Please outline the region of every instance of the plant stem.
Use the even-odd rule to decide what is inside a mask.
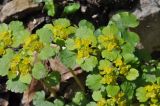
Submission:
[[[79,79],[75,74],[73,70],[71,68],[70,71],[72,74],[76,82],[83,92],[85,95],[84,91],[85,93],[85,89],[83,85]]]

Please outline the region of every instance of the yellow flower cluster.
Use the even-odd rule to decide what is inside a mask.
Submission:
[[[87,39],[76,38],[75,41],[75,46],[78,51],[78,53],[77,58],[81,59],[82,58],[86,58],[84,57],[88,58],[93,51],[91,47],[92,45],[92,44],[91,40]]]
[[[37,35],[35,34],[33,34],[29,36],[25,41],[24,46],[23,44],[23,49],[31,53],[35,52],[33,51],[39,52],[40,52],[40,51],[43,47],[43,43],[39,41],[39,39]]]
[[[146,92],[146,97],[150,99],[153,104],[151,105],[154,106],[158,106],[160,105],[155,105],[159,102],[160,96],[160,85],[154,84],[153,85],[149,85],[145,86],[145,89],[147,93]]]
[[[99,67],[100,70],[103,70],[99,72],[101,73],[99,74],[103,75],[103,77],[101,81],[102,84],[107,84],[116,83],[116,79],[117,79],[119,73],[120,75],[121,74],[125,76],[126,76],[131,66],[130,65],[126,65],[122,60],[121,58],[117,58],[114,62],[114,65],[110,64],[112,65],[106,65],[102,68]],[[116,73],[118,72],[118,74]]]
[[[17,54],[12,58],[10,66],[10,71],[13,73],[17,75],[21,74],[24,75],[30,72],[31,70],[31,61],[30,57],[25,56],[24,57],[22,53],[19,53]]]
[[[131,65],[127,65],[123,62],[121,58],[117,58],[114,62],[116,67],[118,68],[120,74],[121,74],[126,76],[128,72],[131,67]]]
[[[109,51],[113,51],[111,50],[118,48],[118,41],[115,36],[111,35],[102,35],[98,37],[98,39],[102,46],[103,47]]]
[[[0,55],[1,57],[4,53],[5,55],[5,49],[12,44],[12,43],[11,33],[9,32],[3,32],[1,33],[0,34]]]
[[[124,94],[125,93],[119,92],[117,95],[108,99],[103,99],[105,98],[100,99],[97,103],[97,106],[117,106],[115,105],[120,106],[126,106],[126,100]]]
[[[59,25],[53,25],[55,26],[51,26],[51,28],[50,28],[53,34],[53,39],[57,39],[57,38],[61,39],[66,40],[70,34],[74,32],[74,27],[66,27]]]

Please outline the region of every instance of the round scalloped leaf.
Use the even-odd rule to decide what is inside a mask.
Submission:
[[[108,85],[106,88],[106,89],[108,96],[109,97],[113,97],[117,95],[120,90],[120,87],[115,85]]]
[[[133,83],[125,81],[125,82],[120,85],[122,86],[120,86],[122,90],[125,94],[130,101],[133,97],[134,91],[134,90],[136,87],[137,86]]]
[[[90,56],[89,58],[85,59],[85,61],[80,65],[83,70],[89,72],[89,71],[93,71],[93,70],[96,66],[98,63],[98,61],[96,57],[94,56]]]
[[[136,16],[128,12],[121,12],[113,16],[111,20],[115,22],[119,27],[119,28],[123,28],[124,29],[126,27],[132,27],[133,28],[139,25],[139,21],[137,20]]]
[[[43,64],[39,62],[39,63],[34,64],[34,66],[32,70],[32,74],[35,79],[39,80],[46,77],[48,72],[47,71],[47,70]]]
[[[117,36],[119,32],[119,31],[116,25],[114,24],[109,24],[108,26],[103,28],[102,31],[103,35],[109,35],[107,36],[112,35]]]
[[[94,31],[95,29],[94,25],[88,21],[84,19],[80,21],[78,25],[80,27],[85,27],[89,28]]]
[[[136,91],[136,96],[140,103],[141,102],[146,102],[148,99],[146,96],[147,91],[146,91],[144,87],[139,87]]]
[[[71,14],[77,11],[78,9],[79,11],[80,5],[79,3],[70,3],[67,7],[66,5],[63,12],[66,14]]]
[[[122,53],[123,58],[125,63],[135,63],[139,60],[138,59],[134,54],[130,53]]]
[[[91,102],[86,105],[87,106],[96,106],[98,105],[94,102]]]
[[[75,43],[73,39],[68,38],[65,42],[65,45],[68,50],[74,50],[75,48]]]
[[[125,44],[121,46],[122,52],[123,53],[131,53],[131,54],[135,51],[135,47],[128,42],[125,43]]]
[[[46,60],[52,57],[53,56],[55,56],[56,52],[56,48],[53,48],[49,46],[45,46],[41,51],[39,55],[39,58],[42,60]]]
[[[36,106],[53,106],[55,105],[51,102],[45,100],[45,92],[43,91],[38,91],[40,92],[36,92],[33,98],[33,105]]]
[[[98,100],[102,99],[102,95],[101,91],[94,91],[92,95],[93,100],[96,101],[100,101]]]
[[[100,60],[98,68],[100,69],[98,70],[103,70],[104,68],[108,66],[108,67],[112,66],[112,63],[108,60]]]
[[[72,102],[76,105],[81,106],[85,106],[87,104],[87,100],[85,96],[82,92],[76,92],[76,93],[73,99],[72,98]]]
[[[118,51],[113,51],[103,50],[102,53],[102,57],[111,61],[115,60],[116,59],[118,55]]]
[[[20,81],[23,83],[30,84],[32,79],[32,77],[29,73],[25,75],[22,75],[21,73],[19,80]]]
[[[156,82],[157,78],[156,80],[156,75],[148,74],[143,73],[142,75],[142,79],[145,79],[146,82],[151,82],[152,83]]]
[[[14,51],[10,49],[7,49],[6,52],[5,56],[4,54],[2,58],[0,58],[0,76],[4,76],[7,75],[10,67],[10,62],[12,58],[14,55]]]
[[[49,86],[55,86],[60,83],[61,77],[60,73],[55,71],[54,71],[50,73],[46,76],[45,81],[45,83]]]
[[[36,33],[39,37],[40,41],[44,43],[45,44],[49,45],[51,43],[52,39],[52,35],[53,35],[51,31],[52,30],[50,30],[47,28],[42,28],[38,30],[37,29]]]
[[[21,44],[24,43],[25,39],[30,35],[30,32],[27,30],[20,30],[22,31],[17,31],[14,33],[13,34],[13,39],[12,37],[13,41],[12,47],[17,47]]]
[[[54,106],[64,106],[64,102],[62,100],[56,99],[54,101]]]
[[[76,37],[83,38],[88,38],[89,36],[93,36],[93,31],[89,28],[86,26],[82,27],[79,27],[76,31],[76,35],[75,33]]]
[[[50,16],[54,16],[55,14],[55,6],[53,0],[44,0],[45,4],[44,8],[45,7],[47,11],[47,14]]]
[[[65,28],[66,27],[70,26],[70,21],[68,19],[64,18],[60,18],[56,20],[52,23],[56,26],[57,24],[57,26],[61,26]]]
[[[12,32],[13,30],[13,33],[18,32],[25,29],[24,28],[24,27],[22,22],[18,21],[11,21],[9,24],[9,28]]]
[[[96,90],[100,89],[102,84],[100,83],[102,79],[101,75],[98,75],[94,74],[92,75],[88,75],[86,81],[86,87],[87,85],[90,89],[94,90]]]
[[[1,23],[0,26],[0,33],[3,32],[4,32],[8,31],[8,27],[7,24],[3,23]]]
[[[70,68],[74,68],[74,67],[76,64],[76,54],[75,53],[70,51],[66,49],[60,52],[60,58],[63,64],[68,67]]]
[[[125,38],[124,37],[125,41],[127,41],[128,42],[135,47],[140,41],[140,39],[138,35],[136,34],[138,33],[127,31],[126,35],[124,36]]]
[[[126,79],[131,81],[136,79],[139,75],[139,73],[137,69],[133,68],[131,68],[128,73],[126,77]]]
[[[8,80],[6,83],[7,87],[7,89],[13,92],[18,93],[23,93],[26,89],[27,91],[28,85],[24,83],[23,83],[20,81],[19,80],[17,81]]]

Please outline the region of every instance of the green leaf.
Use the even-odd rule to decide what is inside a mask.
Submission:
[[[100,80],[101,82],[102,77],[99,75],[94,74],[92,75],[88,75],[86,81],[86,86],[90,87],[89,88],[93,90],[97,90],[100,89],[101,85]]]
[[[102,34],[105,35],[109,36],[110,35],[114,35],[115,36],[119,35],[119,31],[116,25],[114,24],[109,24],[108,26],[103,28],[102,30]]]
[[[64,106],[64,102],[62,100],[56,99],[54,101],[54,106]]]
[[[53,56],[55,56],[56,52],[56,48],[53,48],[49,46],[45,46],[41,51],[39,55],[39,58],[42,60],[46,60],[52,57]]]
[[[106,89],[108,96],[109,97],[113,97],[117,95],[120,90],[120,87],[115,85],[108,85],[106,88]]]
[[[24,43],[24,42],[26,39],[30,34],[30,32],[26,30],[22,30],[18,31],[17,30],[14,34],[13,32],[13,39],[12,37],[13,41],[12,47],[17,47],[21,44]]]
[[[36,106],[54,106],[54,104],[50,102],[45,100],[45,92],[43,91],[38,91],[40,92],[36,92],[33,98],[33,105]]]
[[[73,39],[69,38],[65,41],[65,45],[68,50],[74,50],[75,48],[75,43]]]
[[[93,100],[96,101],[98,101],[103,98],[102,97],[101,91],[94,91],[92,95]]]
[[[134,54],[130,53],[123,53],[122,55],[125,63],[127,64],[128,63],[134,63],[138,61],[138,59]]]
[[[126,79],[131,81],[136,79],[139,75],[139,73],[137,69],[131,68],[128,73],[126,77]]]
[[[43,64],[39,62],[39,63],[34,64],[34,66],[32,70],[32,74],[35,79],[39,80],[46,77],[48,72],[47,71],[47,70]]]
[[[111,52],[107,50],[103,50],[102,53],[102,57],[111,61],[115,60],[118,56],[118,51],[111,51]]]
[[[134,90],[136,87],[134,83],[129,82],[125,81],[125,82],[121,84],[121,88],[122,90],[125,94],[130,101],[133,97],[134,91]]]
[[[131,54],[135,51],[135,47],[130,44],[131,43],[125,42],[127,43],[121,46],[122,52],[122,53],[126,54],[127,53],[131,53]]]
[[[54,71],[50,73],[49,73],[45,79],[45,83],[50,86],[55,86],[60,83],[61,77],[60,73],[55,71]]]
[[[148,74],[143,73],[142,78],[143,80],[144,78],[146,82],[151,82],[152,83],[156,82],[156,75]]]
[[[80,9],[80,4],[78,3],[71,3],[67,6],[65,6],[64,11],[65,14],[71,14],[75,12]]]
[[[76,93],[73,99],[72,100],[73,103],[79,106],[85,106],[87,104],[87,100],[85,96],[82,92],[76,92]]]
[[[4,32],[8,31],[8,27],[7,24],[3,23],[1,23],[0,26],[0,33],[3,32]]]
[[[128,42],[135,47],[140,41],[140,39],[138,35],[134,32],[127,31],[127,34],[126,34],[124,39],[126,39],[124,40]]]
[[[98,70],[102,70],[106,67],[108,67],[112,66],[112,63],[108,60],[100,60],[98,68],[100,69]]]
[[[26,89],[27,91],[28,86],[29,85],[25,84],[18,80],[18,81],[9,80],[5,83],[7,84],[7,89],[13,92],[18,93],[23,93]]]
[[[65,66],[70,68],[74,68],[74,67],[76,64],[76,54],[75,53],[70,51],[66,49],[61,52],[60,53],[60,58],[62,62]]]
[[[145,102],[150,98],[146,97],[146,95],[147,92],[144,87],[139,87],[136,91],[136,96],[140,103],[141,102]]]
[[[57,26],[61,26],[65,28],[69,26],[70,26],[70,21],[68,19],[64,18],[60,18],[54,21],[53,22],[54,25]]]
[[[111,20],[116,23],[119,27],[120,28],[130,27],[134,28],[134,27],[138,26],[139,22],[136,17],[136,16],[131,13],[127,12],[121,12],[113,16]]]
[[[22,75],[21,73],[19,80],[20,81],[23,83],[30,84],[32,79],[32,77],[29,73],[25,75]]]
[[[156,81],[157,79],[157,84],[160,85],[160,77],[157,77]]]
[[[86,105],[87,106],[96,106],[98,105],[94,102],[91,102]]]
[[[94,71],[93,70],[96,66],[98,63],[98,61],[96,57],[94,56],[90,56],[89,58],[85,59],[84,63],[83,63],[80,65],[82,69],[88,72],[90,71]]]
[[[13,30],[13,33],[18,32],[25,29],[24,28],[24,27],[22,22],[18,21],[13,21],[9,23],[9,28],[12,32]]]
[[[78,25],[80,27],[85,27],[89,28],[94,31],[95,29],[94,25],[88,21],[83,19],[83,20],[80,21]]]
[[[37,29],[36,33],[39,37],[40,41],[47,45],[49,45],[51,43],[52,39],[51,39],[53,35],[51,31],[52,30],[50,30],[46,28],[42,28],[38,30]]]
[[[3,76],[7,75],[10,67],[10,62],[12,58],[14,55],[14,54],[13,50],[9,49],[7,49],[6,52],[5,56],[4,54],[2,58],[0,58],[0,75]]]
[[[7,76],[9,80],[10,79],[11,80],[17,77],[17,73],[13,73],[12,71],[9,71]]]
[[[55,8],[53,0],[47,0],[43,1],[45,2],[45,7],[47,11],[47,14],[50,16],[54,16],[55,14]]]

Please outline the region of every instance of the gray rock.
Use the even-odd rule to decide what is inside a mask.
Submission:
[[[160,0],[140,0],[139,4],[136,8],[133,13],[134,14],[140,19],[142,19],[152,14],[154,14],[160,11]]]

